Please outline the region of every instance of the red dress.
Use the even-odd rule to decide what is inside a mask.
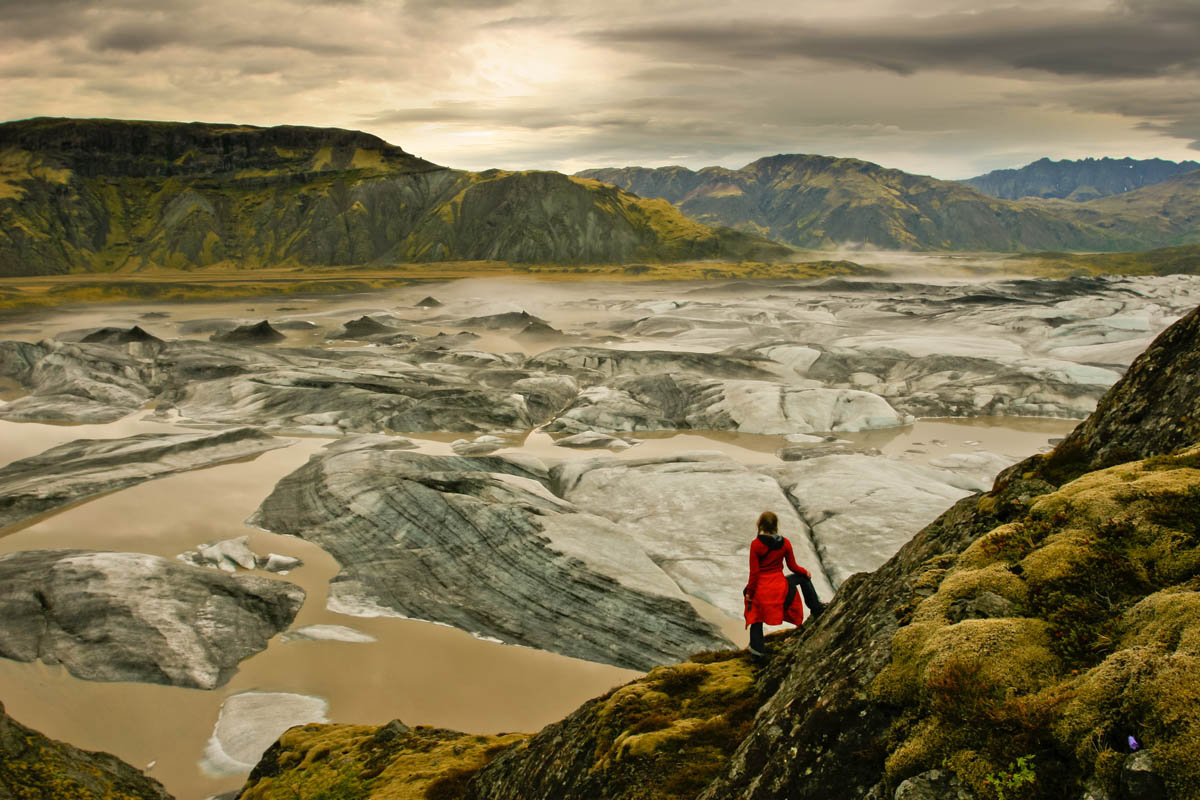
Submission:
[[[785,562],[791,571],[811,577],[810,573],[796,563],[790,542],[784,537],[765,537],[760,535],[751,543],[749,561],[749,580],[744,590],[746,626],[762,622],[769,625],[778,625],[785,621],[798,626],[802,623],[804,610],[801,593],[789,584],[783,573],[782,567]]]

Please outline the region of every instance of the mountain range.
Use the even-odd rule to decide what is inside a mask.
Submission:
[[[854,246],[884,249],[1019,252],[1058,251],[1135,251],[1200,243],[1200,171],[1185,172],[1139,188],[1078,203],[1083,179],[1110,189],[1114,184],[1087,177],[1125,163],[1108,159],[1074,162],[1070,197],[1004,200],[961,183],[916,175],[855,159],[808,155],[772,155],[743,167],[594,169],[570,176],[548,171],[464,171],[433,164],[369,134],[341,129],[41,118],[0,124],[0,276],[139,271],[151,268],[381,266],[418,262],[485,261],[565,265],[718,260],[759,262],[789,260],[794,248],[827,249]],[[1192,163],[1138,162],[1132,170],[1143,181]]]
[[[759,159],[739,170],[711,166],[694,172],[684,167],[591,169],[577,175],[611,183],[643,196],[666,199],[697,221],[754,232],[800,248],[825,249],[854,244],[886,249],[1002,251],[1055,250],[1119,251],[1183,245],[1200,241],[1200,194],[1194,192],[1200,173],[1186,173],[1141,189],[1087,202],[1007,200],[990,196],[961,183],[920,176],[855,159],[810,155],[778,155]]]
[[[152,267],[187,269],[225,264],[241,267],[350,265],[469,260],[570,263],[609,263],[717,258],[761,260],[784,257],[789,250],[751,234],[710,228],[685,217],[664,200],[640,198],[612,186],[553,172],[461,171],[435,165],[369,134],[337,129],[43,118],[0,124],[0,276],[141,270]]]
[[[1193,161],[1176,162],[1160,159],[1109,158],[1053,161],[1046,157],[1018,169],[1001,169],[961,182],[991,196],[1013,200],[1030,197],[1065,199],[1075,201],[1085,201],[1125,193],[1200,169],[1200,163]]]

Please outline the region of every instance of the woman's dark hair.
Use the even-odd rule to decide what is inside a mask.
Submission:
[[[773,535],[778,533],[778,519],[775,513],[768,511],[764,511],[757,520],[757,527],[760,532]]]

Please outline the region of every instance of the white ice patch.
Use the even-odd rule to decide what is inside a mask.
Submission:
[[[325,624],[316,624],[301,627],[287,632],[280,637],[280,641],[284,643],[298,641],[334,641],[352,643],[370,643],[378,640],[369,634],[346,626]]]
[[[213,734],[207,744],[203,756],[198,763],[204,773],[213,777],[222,777],[244,775],[250,772],[268,747],[290,728],[303,724],[328,722],[328,704],[323,698],[298,694],[248,691],[230,696],[222,704]]]
[[[961,331],[955,331],[951,337],[941,331],[929,336],[909,336],[886,333],[875,333],[843,338],[835,341],[832,345],[865,352],[889,350],[902,352],[914,357],[920,358],[938,355],[985,358],[1022,355],[1022,348],[1019,344],[996,337],[983,337],[963,335]]]
[[[890,558],[905,542],[954,502],[973,492],[990,489],[990,481],[980,481],[975,476],[881,458],[856,455],[827,456],[780,466],[765,467],[760,470],[776,478],[786,490],[800,516],[807,522],[830,579],[837,585],[856,572],[874,570]]]
[[[355,581],[338,581],[330,585],[326,606],[327,611],[348,616],[368,618],[409,618],[397,611],[382,604],[374,597],[364,590],[361,584]]]

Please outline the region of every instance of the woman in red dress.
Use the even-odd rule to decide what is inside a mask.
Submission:
[[[749,560],[749,580],[743,592],[745,600],[745,621],[750,630],[750,654],[761,659],[766,653],[763,637],[763,624],[780,625],[785,621],[797,626],[803,624],[804,606],[801,594],[796,588],[796,579],[811,578],[811,574],[795,561],[791,543],[778,533],[778,518],[773,512],[765,511],[760,516],[757,523],[758,534],[751,545]],[[784,562],[795,575],[791,579],[785,578],[782,567]]]

